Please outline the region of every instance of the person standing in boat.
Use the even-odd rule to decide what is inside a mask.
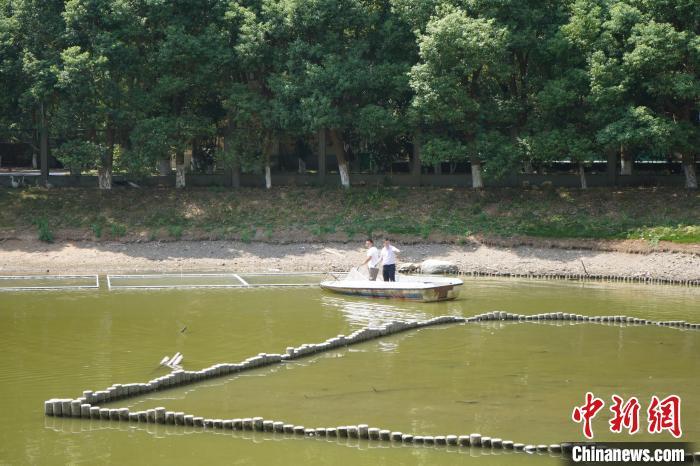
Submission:
[[[369,273],[369,280],[374,281],[376,280],[379,270],[379,266],[380,258],[378,249],[374,245],[373,239],[367,239],[365,243],[367,249],[366,256],[366,260],[360,265],[363,266],[367,264]]]
[[[383,276],[383,280],[386,282],[395,282],[396,262],[396,254],[400,252],[400,250],[392,245],[391,244],[389,238],[384,238],[384,245],[381,251],[380,255],[383,266],[382,270]]]

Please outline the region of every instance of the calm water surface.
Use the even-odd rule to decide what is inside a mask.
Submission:
[[[499,280],[467,280],[459,302],[423,304],[343,298],[313,288],[180,290],[0,292],[0,398],[3,402],[0,426],[0,464],[148,464],[155,463],[182,464],[224,463],[239,464],[433,465],[448,464],[560,464],[549,456],[406,447],[358,441],[308,439],[235,432],[206,432],[184,428],[43,417],[43,400],[54,397],[76,397],[85,389],[100,390],[114,383],[142,382],[167,372],[157,366],[163,355],[183,352],[185,368],[194,370],[219,362],[236,362],[261,352],[277,353],[289,346],[315,342],[371,324],[397,319],[421,319],[447,314],[468,316],[493,309],[527,314],[560,311],[590,315],[619,314],[655,319],[700,321],[700,290],[676,287]],[[654,327],[619,327],[591,324],[486,323],[439,327],[405,333],[285,364],[115,403],[140,410],[157,406],[207,417],[226,418],[258,416],[313,427],[364,423],[393,430],[434,435],[478,433],[528,443],[551,443],[582,439],[580,426],[570,421],[571,410],[590,390],[609,403],[610,394],[639,397],[644,410],[651,395],[679,394],[682,398],[684,440],[700,442],[700,332]],[[597,439],[619,439],[607,431],[608,409],[593,422]],[[670,440],[670,435],[637,434],[631,440]]]

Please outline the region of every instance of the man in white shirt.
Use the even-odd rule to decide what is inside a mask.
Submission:
[[[371,281],[375,281],[378,275],[380,258],[378,249],[375,247],[372,239],[367,239],[365,243],[367,250],[366,254],[367,258],[361,265],[367,264],[369,273],[369,278]]]
[[[383,265],[382,271],[383,275],[383,280],[389,282],[395,282],[396,262],[396,254],[401,251],[389,243],[391,241],[386,237],[384,241],[384,246],[381,251],[380,255]]]

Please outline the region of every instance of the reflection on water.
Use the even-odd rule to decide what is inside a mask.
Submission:
[[[527,314],[557,311],[594,315],[620,314],[657,320],[700,321],[700,289],[639,285],[466,279],[460,300],[440,303],[418,303],[344,298],[312,289],[121,291],[3,293],[0,297],[0,383],[4,422],[0,424],[0,464],[135,463],[201,464],[231,462],[233,450],[239,464],[422,464],[557,464],[554,459],[527,455],[492,456],[490,451],[451,452],[447,450],[358,443],[342,448],[332,442],[273,436],[247,438],[201,431],[185,435],[184,428],[48,418],[43,417],[43,399],[75,396],[86,389],[102,389],[112,384],[144,381],[165,373],[157,364],[164,354],[183,353],[185,368],[196,369],[224,361],[236,362],[260,352],[277,353],[290,346],[323,341],[329,337],[393,320],[421,320],[444,314],[469,316],[494,309]],[[440,435],[475,432],[537,443],[581,438],[580,427],[569,420],[572,407],[581,403],[587,389],[607,400],[612,393],[648,400],[650,396],[677,393],[683,398],[684,431],[690,441],[700,439],[700,393],[700,332],[655,326],[631,327],[603,324],[560,322],[533,323],[492,322],[422,329],[272,367],[127,401],[138,407],[162,406],[203,415],[241,417],[258,415],[315,426],[366,423],[391,429]],[[596,432],[606,433],[605,416],[594,424]]]
[[[324,295],[322,298],[322,304],[329,309],[336,309],[341,312],[350,325],[354,327],[363,327],[373,325],[381,325],[394,320],[424,320],[432,316],[417,309],[410,309],[404,308],[392,301],[380,300],[370,300],[359,298],[344,298]]]
[[[463,311],[465,315],[471,315],[486,311],[497,310],[526,314],[557,312],[579,313],[585,315],[623,315],[658,320],[684,319],[690,321],[700,321],[700,288],[673,286],[592,282],[545,281],[508,279],[504,280],[494,279],[475,280],[465,279],[460,301],[456,303]]]
[[[60,433],[83,434],[89,432],[115,431],[120,432],[140,432],[154,438],[179,437],[204,435],[215,436],[221,438],[238,439],[259,444],[270,442],[306,442],[312,446],[319,443],[363,451],[395,449],[408,450],[414,449],[432,451],[434,455],[455,454],[468,458],[493,457],[499,457],[506,461],[522,456],[528,456],[524,453],[517,453],[512,450],[495,450],[479,448],[468,449],[451,446],[423,445],[408,446],[394,443],[370,441],[361,439],[331,437],[302,437],[292,434],[274,434],[265,432],[212,429],[205,430],[196,427],[153,424],[134,424],[95,420],[82,420],[67,418],[59,418],[47,417],[44,422],[44,428]],[[561,455],[547,452],[537,455],[541,458],[560,459]]]
[[[261,464],[250,463],[250,459],[260,459],[266,450],[273,450],[265,464],[298,464],[314,462],[312,458],[319,458],[319,464],[328,464],[325,460],[337,457],[347,458],[357,464],[395,465],[408,463],[419,465],[444,464],[448,465],[469,464],[485,466],[509,464],[540,465],[560,465],[560,457],[554,454],[542,453],[531,455],[505,450],[495,450],[476,448],[469,449],[431,445],[409,446],[384,442],[372,442],[360,439],[342,438],[306,437],[245,431],[209,430],[157,424],[135,425],[95,420],[85,421],[61,418],[45,418],[44,427],[53,433],[108,438],[112,436],[153,439],[167,443],[161,448],[171,448],[184,445],[200,445],[205,443],[226,451],[220,459],[230,458],[230,451],[236,451],[237,464]],[[115,457],[108,451],[100,450],[92,458],[107,461]],[[137,453],[143,464],[150,464],[148,458],[157,456],[146,451]],[[279,456],[280,450],[285,453],[294,452],[293,458],[304,459],[299,463],[290,463],[290,456]]]

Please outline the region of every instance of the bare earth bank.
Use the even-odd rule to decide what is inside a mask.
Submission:
[[[345,271],[364,261],[364,251],[360,243],[318,243],[276,244],[223,241],[187,241],[134,243],[78,241],[48,244],[33,240],[17,240],[0,241],[0,274],[102,274],[106,273],[199,271],[220,272],[258,272]],[[459,245],[443,244],[396,245],[401,249],[400,262],[420,262],[428,258],[452,261],[464,272],[527,274],[587,274],[678,280],[700,280],[700,256],[693,254],[662,252],[642,254],[575,249],[560,249],[529,246],[497,247],[480,244]]]

